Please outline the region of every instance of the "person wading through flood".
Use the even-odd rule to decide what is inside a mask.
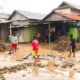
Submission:
[[[72,33],[70,36],[70,46],[71,48],[69,56],[70,57],[73,52],[73,54],[74,58],[75,56],[75,48],[76,50],[75,38],[74,40]]]
[[[16,52],[18,41],[18,36],[17,38],[16,33],[14,33],[10,40],[11,40],[11,53],[12,53]]]
[[[35,58],[35,62],[38,62],[39,60],[39,42],[36,38],[32,41],[32,45],[33,53],[32,53],[34,60]]]

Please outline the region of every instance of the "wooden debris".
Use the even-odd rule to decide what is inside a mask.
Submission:
[[[69,45],[70,42],[69,37],[65,36],[61,36],[61,37],[54,42],[55,45],[57,45],[53,48],[56,50],[60,52],[62,52],[66,50],[66,49],[70,44]],[[67,50],[69,50],[68,48]]]

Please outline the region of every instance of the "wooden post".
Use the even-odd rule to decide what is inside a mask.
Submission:
[[[49,25],[49,53],[51,53],[50,44],[50,22]]]
[[[50,22],[49,24],[49,45],[50,43]]]
[[[11,23],[10,24],[10,39],[12,35]]]

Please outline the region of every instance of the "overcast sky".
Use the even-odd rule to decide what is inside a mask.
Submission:
[[[73,4],[79,5],[80,7],[80,0],[0,0],[0,12],[8,13],[12,13],[12,11],[16,9],[17,11],[18,9],[21,10],[28,11],[40,13],[47,14],[53,10],[53,9],[57,7],[64,1],[69,2]]]

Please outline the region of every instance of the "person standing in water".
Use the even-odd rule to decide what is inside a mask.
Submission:
[[[13,53],[16,52],[17,47],[18,43],[18,36],[17,38],[16,33],[14,33],[10,40],[11,40],[11,50]]]
[[[33,54],[32,54],[36,62],[39,61],[39,41],[35,38],[32,42],[32,44]]]
[[[70,36],[70,44],[71,50],[69,56],[70,57],[73,52],[73,54],[74,58],[75,56],[75,48],[76,50],[75,38],[74,40],[72,33]]]

